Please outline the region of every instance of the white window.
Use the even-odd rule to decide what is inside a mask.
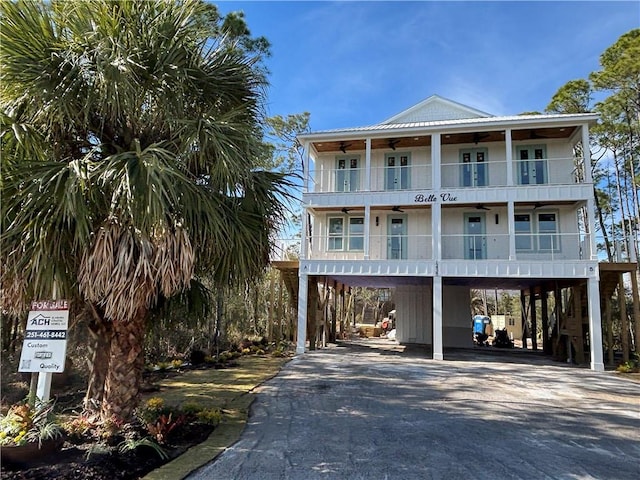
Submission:
[[[343,235],[344,231],[343,226],[343,218],[339,217],[335,217],[333,218],[329,218],[328,246],[328,250],[343,250]]]
[[[539,234],[538,241],[538,247],[541,252],[556,252],[560,251],[557,223],[557,218],[555,213],[538,213],[538,230]]]
[[[364,248],[364,217],[350,217],[349,220],[348,245],[348,250],[353,251],[362,251]]]
[[[515,214],[515,233],[516,251],[531,251],[533,247],[531,224],[531,214]]]
[[[536,213],[517,213],[514,217],[515,235],[516,251],[521,252],[560,252],[560,242],[558,232],[558,218],[557,213],[547,212],[538,212]]]
[[[328,250],[333,251],[340,251],[344,250],[353,251],[362,251],[364,248],[364,217],[348,217],[348,220],[344,217],[330,217],[328,224]],[[349,227],[345,231],[345,223]]]

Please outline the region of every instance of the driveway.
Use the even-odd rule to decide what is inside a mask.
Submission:
[[[262,385],[251,410],[249,421],[239,441],[206,466],[190,475],[188,479],[404,479],[640,479],[640,384],[615,375],[559,364],[537,356],[515,353],[508,357],[490,354],[472,355],[464,351],[447,355],[445,361],[433,361],[421,353],[399,352],[402,348],[384,345],[376,343],[347,344],[301,355],[289,362],[278,375]]]

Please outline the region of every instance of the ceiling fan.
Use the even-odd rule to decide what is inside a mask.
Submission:
[[[402,213],[404,213],[404,211],[398,206],[393,206],[392,209],[392,211]]]
[[[344,153],[346,153],[346,149],[351,146],[351,143],[340,142],[339,150],[343,152]]]
[[[552,137],[544,135],[539,134],[535,129],[531,129],[529,132],[529,140],[544,139],[552,138]]]
[[[481,133],[475,132],[473,135],[473,142],[476,144],[480,143],[478,142],[486,138],[490,137],[490,134],[485,132],[486,133]]]
[[[479,210],[483,210],[490,211],[490,208],[487,207],[483,204],[477,204],[475,208]]]

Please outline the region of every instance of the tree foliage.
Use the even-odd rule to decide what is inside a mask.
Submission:
[[[627,259],[638,258],[638,219],[640,212],[638,201],[638,191],[640,180],[640,29],[635,29],[623,35],[600,56],[600,69],[591,73],[588,79],[579,79],[570,81],[558,90],[547,107],[546,111],[561,113],[580,113],[594,111],[600,115],[600,122],[592,129],[593,143],[603,151],[598,154],[592,153],[592,162],[596,201],[600,222],[600,230],[604,237],[606,252],[610,261],[614,256],[613,247],[609,240],[610,236],[615,244],[624,245]],[[594,103],[595,96],[601,99]]]
[[[238,284],[261,273],[269,260],[271,232],[282,222],[291,185],[284,175],[259,168],[265,164],[262,137],[266,80],[262,59],[268,52],[267,40],[251,38],[240,14],[222,19],[213,5],[197,0],[183,0],[163,2],[94,0],[84,2],[38,1],[1,2],[0,61],[3,65],[0,84],[2,155],[2,240],[1,244],[3,309],[21,310],[26,299],[51,297],[55,284],[59,295],[86,302],[101,319],[114,325],[110,370],[118,371],[107,378],[104,415],[127,416],[135,405],[141,369],[142,338],[150,310],[161,300],[189,290],[195,277],[207,275],[218,285]]]

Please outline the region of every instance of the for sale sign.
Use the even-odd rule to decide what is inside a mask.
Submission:
[[[64,371],[67,341],[68,319],[69,315],[68,304],[67,300],[58,300],[54,301],[44,301],[32,302],[30,311],[28,316],[27,323],[19,367],[19,372],[39,372],[60,373]]]

